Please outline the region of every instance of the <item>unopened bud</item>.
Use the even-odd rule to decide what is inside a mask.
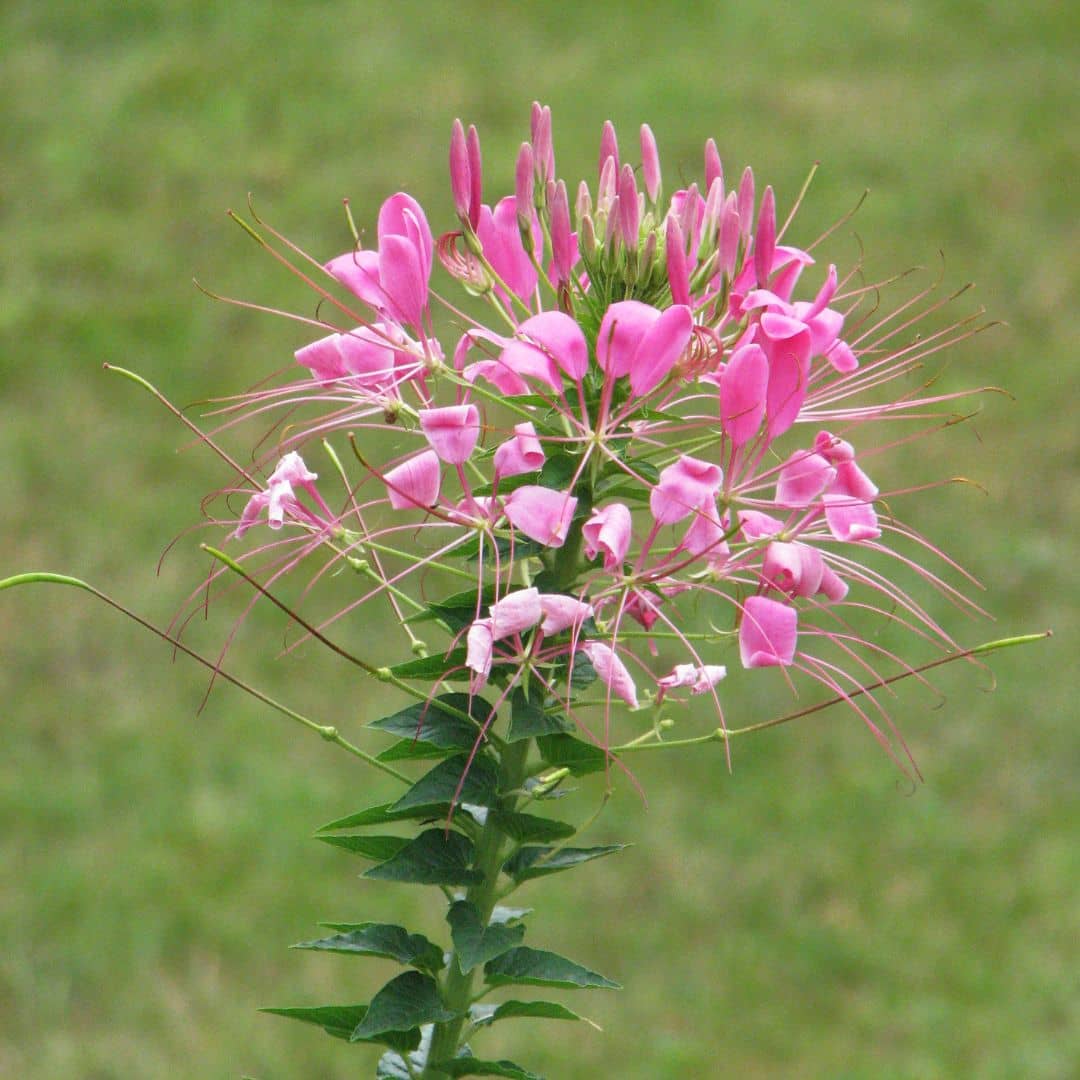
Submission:
[[[550,202],[551,212],[551,235],[552,255],[558,281],[567,281],[570,275],[572,255],[571,248],[572,244],[567,191],[564,182],[561,180],[556,183]]]
[[[642,170],[645,189],[650,203],[654,205],[658,202],[661,183],[661,175],[658,150],[655,138],[648,124],[642,124],[640,131]]]
[[[737,207],[737,196],[735,192],[730,192],[725,201],[721,215],[719,249],[719,269],[730,277],[734,274],[739,248],[741,232],[741,222]]]
[[[714,140],[710,137],[705,144],[705,175],[706,189],[711,191],[714,181],[719,180],[723,186],[723,170],[720,156]]]
[[[470,188],[469,221],[474,231],[479,222],[482,199],[482,163],[478,133],[474,125],[470,125],[466,139],[466,144],[469,167]]]
[[[638,242],[639,224],[639,201],[633,169],[627,164],[622,167],[619,177],[618,216],[618,225],[622,240],[628,250],[636,251]]]
[[[527,142],[523,142],[520,148],[515,171],[515,195],[518,224],[523,234],[527,232],[531,233],[531,224],[533,215],[534,183],[534,170],[533,147]]]
[[[755,274],[759,287],[766,288],[771,271],[775,251],[776,229],[775,197],[771,186],[767,186],[763,195],[754,237],[754,256]]]
[[[614,163],[614,170],[618,171],[620,164],[616,134],[612,122],[608,120],[604,124],[600,144],[600,151],[598,167],[600,175],[602,175],[609,157]]]
[[[742,175],[738,191],[737,207],[741,225],[742,234],[745,238],[749,238],[752,227],[755,196],[755,187],[753,173],[751,167],[747,166]]]
[[[449,164],[452,194],[456,213],[463,223],[468,222],[471,197],[470,171],[465,132],[460,119],[455,119],[452,130]]]
[[[584,217],[592,215],[592,205],[591,194],[585,180],[581,180],[578,187],[575,208],[575,219],[580,222]]]

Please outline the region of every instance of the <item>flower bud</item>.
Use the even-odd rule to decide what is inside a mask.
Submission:
[[[645,189],[650,203],[655,205],[658,200],[661,184],[661,175],[657,143],[649,125],[643,124],[640,130],[642,170]]]

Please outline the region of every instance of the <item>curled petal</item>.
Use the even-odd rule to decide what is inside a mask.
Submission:
[[[844,541],[857,541],[875,539],[881,535],[876,512],[872,504],[849,496],[836,494],[825,494],[824,499],[826,521],[831,533],[836,539]]]
[[[822,455],[803,451],[795,451],[781,468],[776,485],[776,501],[779,506],[801,508],[809,505],[831,486],[836,477],[836,471]]]
[[[789,665],[793,662],[797,641],[797,613],[794,607],[760,596],[752,596],[745,600],[739,634],[741,664],[746,668]]]
[[[759,511],[741,508],[738,512],[739,523],[744,540],[748,542],[778,534],[783,530],[783,523],[772,516]]]
[[[632,537],[632,519],[630,510],[623,504],[615,503],[603,508],[594,508],[591,517],[582,527],[586,556],[591,559],[602,551],[604,558],[604,569],[608,572],[615,572],[620,570],[625,559]]]
[[[490,619],[482,619],[474,622],[470,627],[467,633],[466,667],[474,672],[478,677],[480,682],[486,681],[491,669],[494,638]]]
[[[725,525],[719,515],[714,501],[710,499],[706,504],[695,511],[692,521],[677,550],[687,552],[697,557],[706,556],[709,566],[715,566],[724,563],[729,555],[729,549],[725,539]]]
[[[601,681],[618,697],[635,709],[638,705],[636,687],[630,673],[615,652],[606,644],[596,641],[583,642],[581,647],[589,659]]]
[[[490,610],[491,633],[494,640],[520,633],[536,625],[543,616],[538,588],[530,587],[509,594],[491,605]]]
[[[577,321],[561,311],[548,311],[531,317],[519,325],[519,332],[541,347],[555,362],[560,370],[576,382],[581,380],[588,367],[588,346],[584,335]]]
[[[678,522],[697,509],[705,507],[709,502],[714,500],[722,482],[723,474],[719,466],[685,455],[660,472],[659,481],[650,494],[650,509],[657,524],[664,525]]]
[[[545,635],[553,635],[572,627],[579,627],[595,613],[591,605],[573,597],[560,594],[541,594],[540,605],[544,616],[541,625],[541,629]]]
[[[526,422],[514,426],[514,435],[499,446],[494,453],[494,472],[496,476],[508,477],[538,470],[544,464],[545,456],[541,443],[531,422]]]
[[[846,597],[848,590],[848,585],[841,577],[826,564],[824,564],[822,578],[819,591],[825,595],[830,601],[837,602],[842,600]]]
[[[479,437],[480,427],[479,411],[475,405],[468,404],[420,410],[419,415],[420,426],[430,445],[444,462],[455,465],[462,464],[471,456]]]
[[[797,596],[810,597],[820,591],[825,567],[821,553],[815,548],[804,543],[772,541],[767,547],[763,559],[762,571],[764,578],[781,591]]]
[[[436,451],[428,449],[408,459],[385,474],[389,502],[394,509],[427,508],[437,502],[440,486],[440,464]]]
[[[505,512],[512,525],[531,539],[551,547],[561,547],[565,542],[577,503],[576,497],[538,485],[525,485],[512,492],[505,504]]]
[[[413,197],[404,192],[399,192],[384,201],[380,209],[377,226],[380,254],[383,250],[385,240],[392,235],[403,238],[416,250],[425,286],[430,277],[433,263],[434,246],[432,233],[423,210]]]
[[[665,691],[680,687],[689,687],[692,694],[699,695],[707,692],[726,676],[726,667],[722,665],[709,665],[699,666],[691,664],[678,664],[668,675],[657,680],[658,687]]]

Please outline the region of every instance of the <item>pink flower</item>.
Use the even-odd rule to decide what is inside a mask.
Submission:
[[[541,594],[540,603],[544,617],[540,627],[545,635],[555,635],[569,628],[578,628],[594,614],[592,605],[569,596],[558,594]]]
[[[794,607],[760,596],[751,596],[744,602],[742,619],[739,632],[740,657],[744,668],[790,665],[793,661],[797,639],[797,613]]]
[[[510,593],[490,606],[490,621],[492,638],[497,640],[523,632],[539,623],[544,614],[538,589],[531,587]]]
[[[667,675],[657,680],[657,685],[662,692],[681,687],[689,687],[692,694],[699,695],[707,692],[726,676],[728,670],[723,665],[709,665],[699,666],[692,664],[679,664]]]

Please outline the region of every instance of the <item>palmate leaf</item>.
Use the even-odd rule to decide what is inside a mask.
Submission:
[[[430,810],[448,806],[454,801],[482,806],[492,806],[497,798],[498,772],[494,762],[485,754],[478,752],[470,763],[468,754],[458,754],[441,762],[417,781],[391,807],[396,811],[425,807]]]
[[[396,977],[382,987],[373,998],[362,1021],[358,1024],[350,1037],[352,1042],[385,1037],[389,1033],[416,1032],[416,1040],[409,1049],[419,1044],[420,1024],[444,1022],[453,1019],[455,1014],[444,1006],[441,1000],[437,983],[431,976],[410,970]]]
[[[612,844],[585,848],[564,847],[559,849],[542,846],[523,847],[507,860],[502,869],[518,883],[563,871],[622,850],[626,844]]]
[[[440,601],[430,602],[423,611],[410,616],[406,621],[410,623],[415,623],[435,620],[443,623],[451,633],[456,633],[473,622],[479,611],[482,616],[484,609],[497,598],[494,586],[489,584],[484,586],[483,590],[471,589],[454,594]],[[461,550],[457,548],[453,554],[461,554]]]
[[[364,878],[409,883],[453,886],[478,884],[483,881],[483,873],[470,867],[474,849],[472,842],[460,833],[442,828],[425,830],[392,858],[366,871]]]
[[[498,924],[483,926],[476,906],[466,901],[456,901],[450,907],[446,917],[451,929],[451,936],[459,967],[463,974],[467,974],[476,966],[500,955],[519,944],[525,935],[525,926]]]
[[[556,986],[569,989],[578,988],[596,988],[621,989],[620,985],[568,959],[548,951],[519,946],[488,962],[484,968],[485,981],[491,986],[499,986],[516,984]]]
[[[394,924],[362,923],[358,924],[334,924],[332,928],[341,931],[329,937],[295,944],[291,948],[326,951],[345,954],[375,956],[394,960],[435,974],[444,967],[443,950],[422,935],[409,933],[405,928]]]
[[[432,1067],[452,1077],[485,1076],[512,1078],[512,1080],[544,1080],[543,1076],[529,1071],[508,1060],[491,1061],[474,1058],[469,1055],[450,1060],[433,1063]]]

